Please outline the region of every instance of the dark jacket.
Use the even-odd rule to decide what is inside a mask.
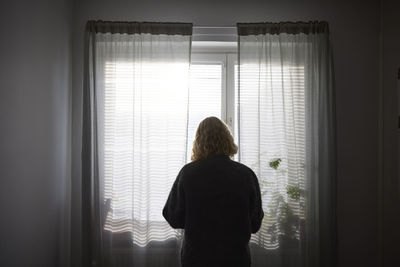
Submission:
[[[251,233],[256,233],[259,229],[264,215],[261,204],[260,190],[258,180],[253,171],[244,165],[234,161],[224,155],[216,155],[206,159],[198,160],[185,165],[179,173],[174,183],[163,211],[163,216],[173,228],[181,228],[185,230],[181,256],[182,267],[209,267],[216,266],[221,267],[250,266],[250,255],[248,245]]]

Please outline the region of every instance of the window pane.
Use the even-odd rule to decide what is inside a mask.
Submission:
[[[105,229],[114,232],[120,232],[133,231],[133,227],[140,227],[148,221],[157,222],[166,222],[162,215],[162,209],[168,196],[170,187],[184,161],[186,150],[185,142],[187,117],[188,76],[182,78],[182,73],[188,73],[188,64],[159,62],[137,64],[129,61],[105,62],[104,71],[104,92],[103,101],[98,101],[104,105],[98,109],[105,114],[98,117],[105,120],[98,125],[104,129],[98,131],[100,140],[104,142],[103,163],[104,198],[110,201],[111,207],[106,219]],[[162,238],[156,234],[149,239],[163,239],[174,235],[174,230],[169,229]],[[145,203],[144,198],[150,200]]]
[[[304,178],[305,150],[305,100],[304,96],[305,80],[304,66],[293,66],[289,65],[248,63],[240,65],[240,93],[237,87],[237,66],[235,66],[235,88],[236,106],[240,101],[240,115],[236,107],[235,116],[240,119],[240,140],[241,156],[240,161],[254,170],[258,177],[262,194],[263,208],[265,215],[261,229],[257,234],[253,235],[251,241],[256,243],[267,249],[275,249],[279,247],[279,236],[288,235],[295,239],[300,239],[300,223],[305,217],[305,205],[303,197],[294,198],[290,196],[289,191],[304,192],[305,188]],[[283,224],[287,211],[295,222]],[[279,162],[276,169],[270,166],[278,160]],[[289,227],[288,231],[285,227]]]
[[[189,163],[195,132],[200,121],[209,116],[221,117],[222,69],[222,64],[192,64],[190,74],[190,81],[188,129],[188,144],[186,152],[179,149],[186,133],[178,134],[165,133],[160,125],[168,124],[171,131],[182,129],[181,124],[186,115],[181,112],[184,108],[180,103],[186,104],[187,93],[179,91],[184,88],[185,78],[174,75],[182,72],[180,64],[161,64],[148,63],[141,66],[141,79],[135,79],[135,63],[122,61],[114,63],[109,62],[105,64],[104,126],[104,189],[105,199],[112,199],[113,216],[112,220],[149,219],[155,221],[163,221],[161,211],[168,194],[169,186],[162,192],[152,192],[156,195],[152,201],[153,212],[144,212],[140,206],[131,206],[134,202],[130,201],[140,194],[137,183],[160,182],[151,175],[139,175],[135,170],[134,161],[150,153],[157,155],[166,151],[175,155],[186,153]],[[175,170],[167,172],[174,178],[178,172],[180,166],[173,166]],[[145,140],[141,139],[144,129],[150,133]],[[165,82],[161,85],[164,90],[160,90],[160,80]],[[109,229],[116,231],[122,231],[126,229]]]
[[[189,108],[188,138],[187,162],[190,162],[191,151],[196,129],[199,123],[206,117],[213,116],[221,118],[221,105],[222,83],[222,64],[192,64],[190,74]]]

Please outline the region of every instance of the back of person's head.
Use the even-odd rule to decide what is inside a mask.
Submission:
[[[214,155],[221,154],[226,155],[232,158],[237,152],[238,148],[234,141],[233,137],[227,125],[219,119],[215,117],[209,117],[201,121],[197,129],[192,151],[191,160],[194,161],[200,159],[204,159]]]

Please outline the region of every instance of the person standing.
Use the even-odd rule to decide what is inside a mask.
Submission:
[[[237,152],[238,148],[226,124],[216,117],[208,117],[201,122],[197,129],[192,151],[191,162],[185,165],[180,171],[173,185],[163,210],[163,215],[171,227],[184,229],[184,235],[181,253],[181,267],[247,267],[251,265],[249,245],[251,233],[256,233],[260,228],[264,214],[262,207],[261,195],[258,180],[254,172],[248,167],[231,159]]]

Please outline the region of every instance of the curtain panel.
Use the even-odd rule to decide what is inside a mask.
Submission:
[[[335,104],[333,71],[328,22],[317,22],[247,23],[238,23],[238,50],[239,56],[237,101],[238,105],[238,127],[239,161],[251,167],[259,178],[263,199],[263,208],[265,215],[261,230],[251,238],[251,242],[253,266],[335,266],[335,228],[336,163],[335,140]]]
[[[188,92],[192,23],[117,22],[90,21],[86,24],[83,98],[82,175],[83,258],[85,266],[179,266],[180,232],[171,228],[162,216],[162,209],[175,177],[181,167],[186,163],[188,111]]]

